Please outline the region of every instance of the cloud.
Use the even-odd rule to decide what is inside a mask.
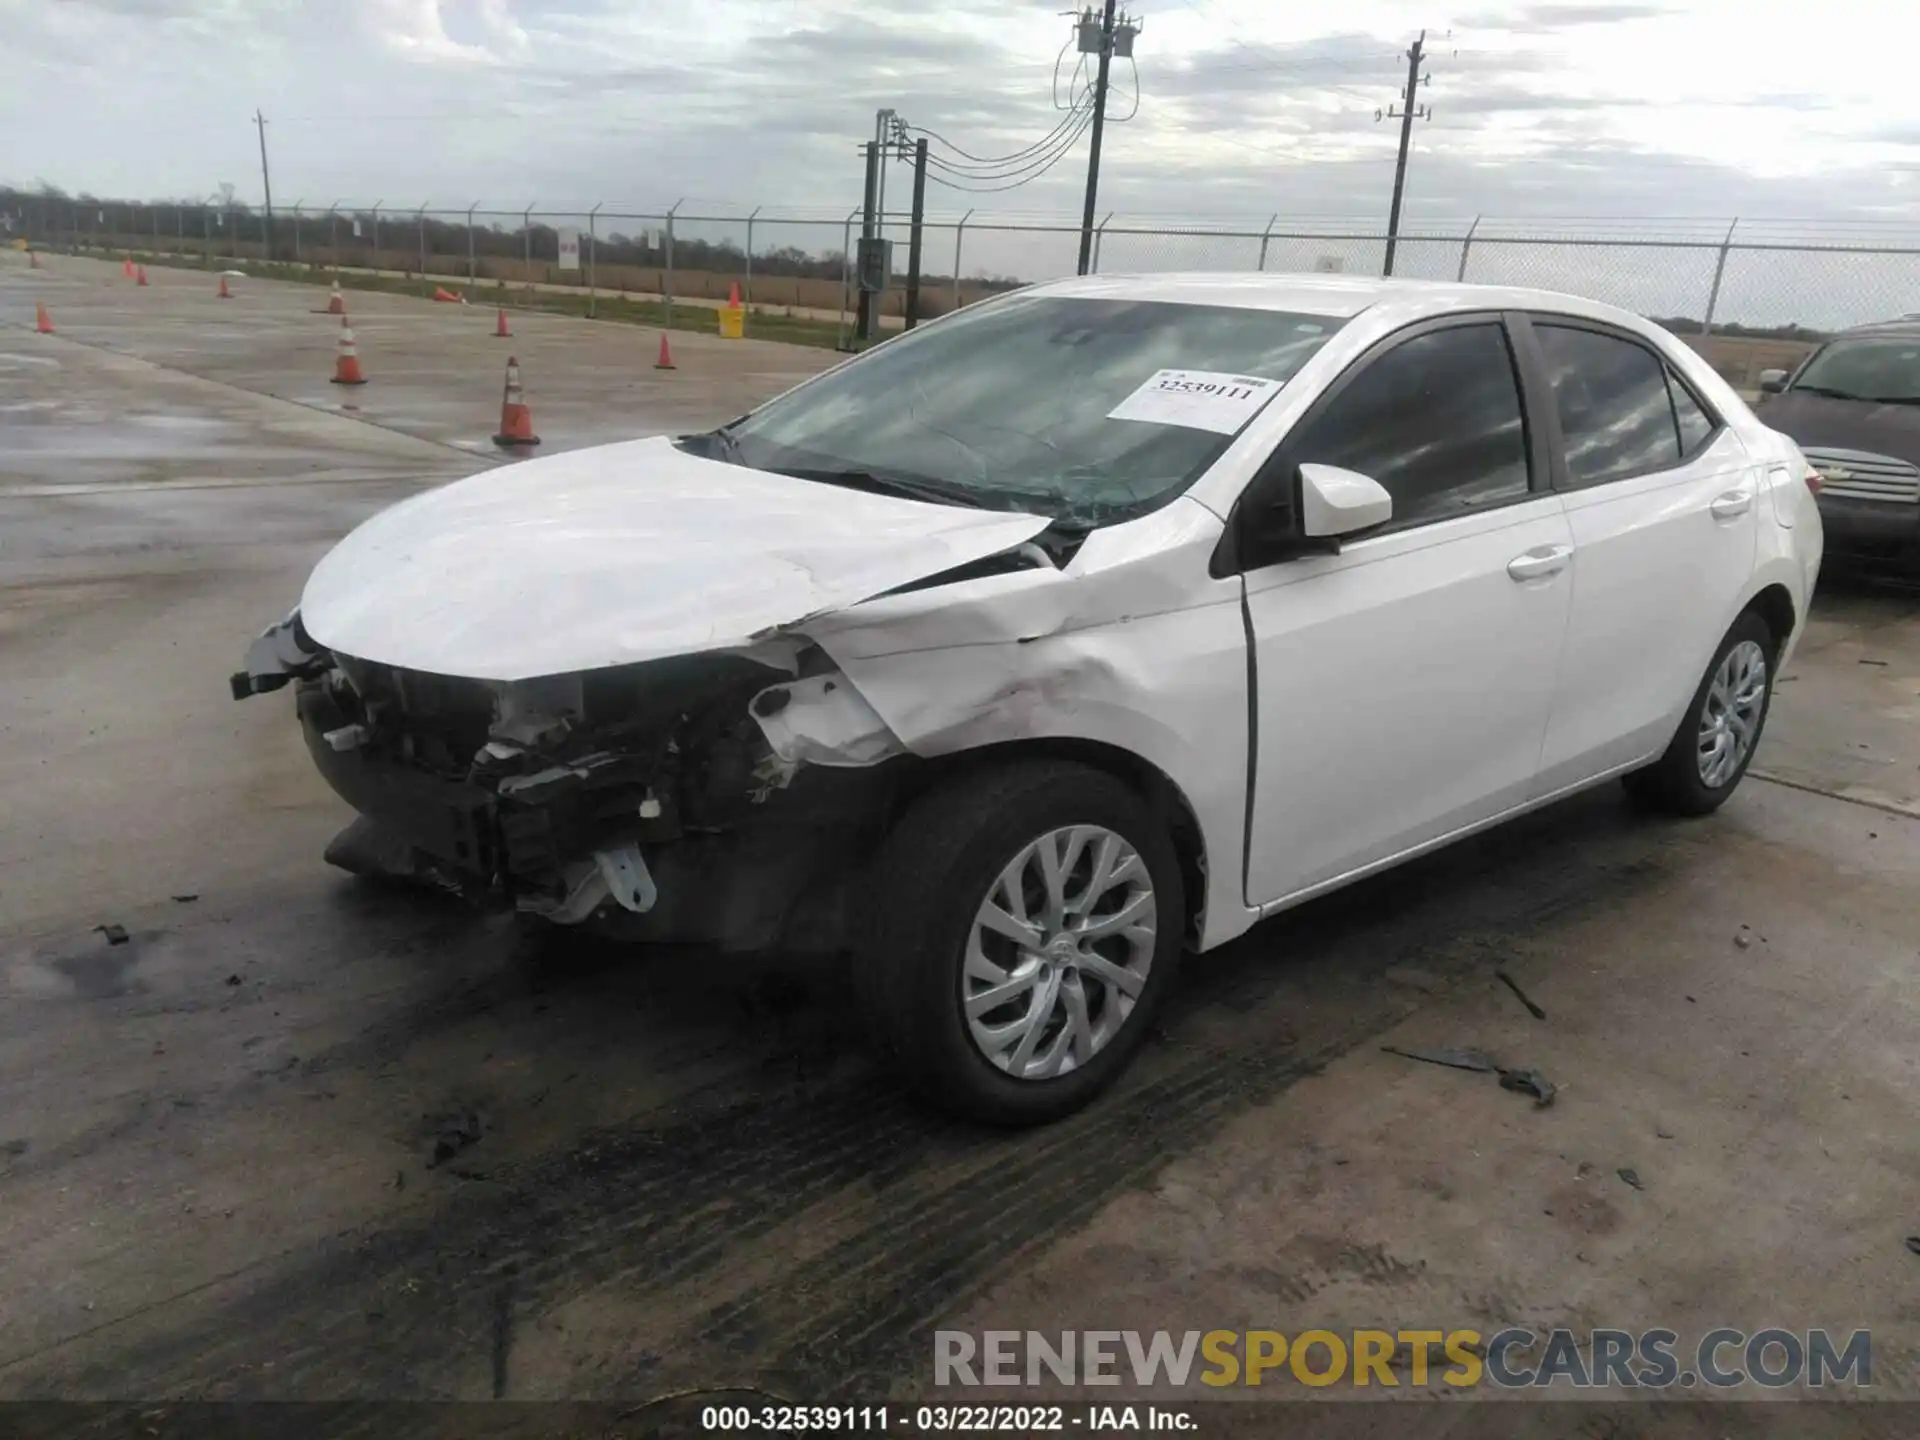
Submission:
[[[1461,28],[1507,31],[1518,34],[1544,34],[1585,27],[1617,24],[1631,21],[1655,19],[1674,13],[1672,6],[1629,3],[1596,3],[1592,4],[1548,4],[1519,7],[1511,11],[1484,12],[1464,18],[1459,22]]]
[[[707,213],[843,216],[861,195],[860,153],[881,106],[979,156],[1020,152],[1056,126],[1054,58],[1069,31],[1056,0],[994,0],[941,10],[880,0],[332,0],[81,0],[3,5],[8,15],[9,83],[0,98],[13,175],[111,195],[206,195],[225,179],[258,196],[253,108],[266,110],[276,198],[493,207],[660,210],[684,196]],[[1432,119],[1416,124],[1407,205],[1416,223],[1488,214],[1787,214],[1878,220],[1912,203],[1920,154],[1920,100],[1904,83],[1903,61],[1784,11],[1708,0],[1652,4],[1478,4],[1449,40],[1429,37]],[[1385,209],[1397,127],[1374,119],[1404,83],[1404,48],[1427,14],[1410,0],[1347,0],[1331,17],[1269,0],[1178,0],[1152,9],[1137,45],[1141,111],[1125,123],[1136,69],[1118,65],[1100,187],[1102,210],[1264,223],[1275,210],[1377,224]],[[949,214],[1077,216],[1087,160],[1084,139],[1046,176],[1004,194],[932,193]],[[840,230],[834,220],[802,242],[817,249]],[[894,168],[889,199],[906,195],[906,171]],[[1057,77],[1070,82],[1079,58],[1069,50]]]

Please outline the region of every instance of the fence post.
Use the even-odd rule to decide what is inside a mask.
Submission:
[[[1462,248],[1456,276],[1456,283],[1463,283],[1464,281],[1473,239],[1481,218],[1476,214],[1462,243]]]
[[[676,201],[675,205],[669,209],[665,218],[665,242],[663,292],[665,315],[665,329],[671,329],[673,318],[674,240],[674,224],[675,212],[685,202],[683,198]]]
[[[1277,212],[1270,219],[1261,236],[1257,268],[1258,271],[1263,272],[1268,252],[1269,244],[1273,227],[1277,222]]]
[[[297,200],[292,208],[293,232],[293,257],[295,266],[299,267],[301,263],[300,234],[302,201]]]
[[[379,261],[380,257],[379,244],[379,215],[380,207],[383,201],[376,201],[372,207],[371,216],[371,241],[372,249],[370,270],[377,274],[380,268]]]
[[[212,252],[211,241],[211,224],[210,220],[211,210],[210,202],[202,202],[203,226],[202,263],[202,269],[210,268]]]
[[[1703,338],[1711,335],[1723,274],[1733,235],[1740,220],[1736,217],[1728,229],[1719,248],[1701,333]]]
[[[752,300],[753,257],[753,234],[755,218],[762,207],[757,205],[748,217],[746,224],[745,273],[745,290],[744,303],[750,311]]]
[[[962,245],[966,223],[974,211],[970,208],[961,219],[956,228],[956,236],[952,283],[953,299],[952,308],[956,311],[961,308],[961,265]]]
[[[417,213],[419,256],[419,269],[422,292],[427,294],[427,251],[425,221],[426,204],[424,202]]]
[[[838,329],[837,348],[844,351],[849,348],[847,338],[847,322],[851,299],[852,272],[851,268],[852,226],[854,218],[861,213],[861,207],[855,207],[848,215],[843,227],[843,290]]]
[[[597,318],[597,279],[596,264],[597,242],[597,213],[605,202],[598,202],[589,213],[589,238],[587,265],[588,304],[587,310],[588,318]]]
[[[1096,228],[1093,243],[1091,259],[1088,273],[1098,274],[1099,270],[1101,249],[1105,229],[1113,217],[1113,212],[1109,212]]]
[[[473,217],[478,203],[477,201],[468,207],[467,218],[468,282],[470,287],[476,283],[477,278],[474,222]]]
[[[533,286],[531,217],[532,201],[523,213],[524,265],[524,284],[526,289],[530,294]]]

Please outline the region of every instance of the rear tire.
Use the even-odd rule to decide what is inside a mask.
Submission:
[[[1718,809],[1739,785],[1759,744],[1770,706],[1773,672],[1779,645],[1769,626],[1755,611],[1743,612],[1719,645],[1665,753],[1650,766],[1623,776],[1623,784],[1634,801],[1653,811],[1689,817],[1706,815]]]
[[[1181,870],[1168,827],[1132,789],[1108,773],[1072,761],[1026,760],[968,773],[923,795],[899,821],[877,860],[871,915],[854,958],[870,1034],[890,1064],[922,1100],[966,1118],[1013,1127],[1043,1123],[1076,1111],[1114,1080],[1141,1043],[1176,974],[1186,913]]]

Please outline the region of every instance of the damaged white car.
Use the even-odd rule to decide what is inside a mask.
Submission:
[[[421,875],[558,923],[723,947],[851,948],[876,1034],[917,1089],[957,1111],[1010,1123],[1055,1117],[1083,1103],[1128,1061],[1187,948],[1216,947],[1277,910],[1612,775],[1642,798],[1691,814],[1715,808],[1741,779],[1766,716],[1771,681],[1800,631],[1820,559],[1820,525],[1798,449],[1762,425],[1706,363],[1659,328],[1617,310],[1547,293],[1331,276],[1085,278],[1028,288],[902,336],[709,433],[624,443],[507,466],[412,498],[365,522],[316,567],[293,614],[254,642],[236,696],[297,684],[298,714],[319,769],[360,817],[328,852],[347,869]]]

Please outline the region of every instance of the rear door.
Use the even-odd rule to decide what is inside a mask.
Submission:
[[[1572,608],[1536,793],[1547,794],[1659,752],[1666,745],[1753,571],[1765,469],[1649,343],[1625,331],[1583,319],[1535,313],[1520,328],[1521,350],[1538,364],[1554,399],[1549,411],[1555,486],[1563,496],[1573,539]]]

